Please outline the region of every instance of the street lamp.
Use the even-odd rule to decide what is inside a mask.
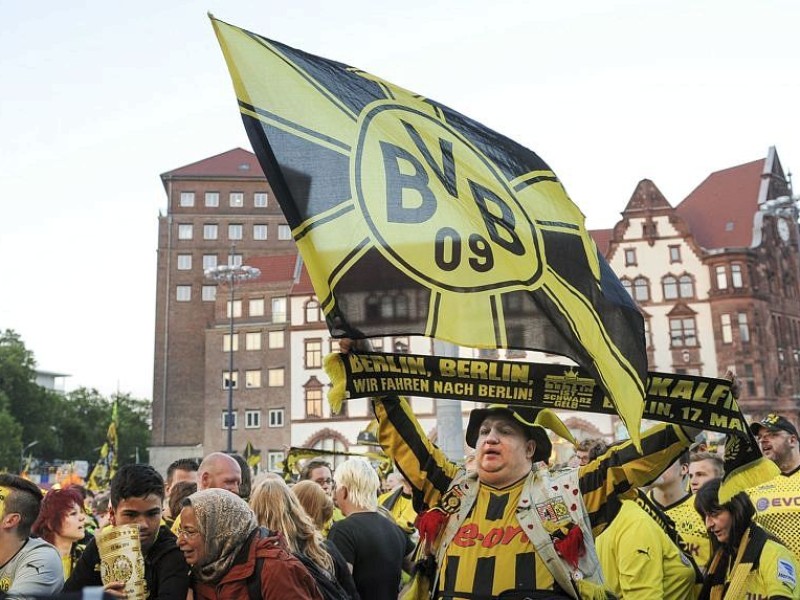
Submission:
[[[25,446],[21,449],[20,460],[20,468],[19,473],[22,474],[24,467],[24,456],[25,452],[40,442],[36,440],[31,442]]]
[[[228,264],[214,267],[205,270],[203,276],[218,283],[227,285],[229,289],[229,303],[228,307],[230,336],[229,343],[229,368],[228,377],[226,381],[228,390],[227,423],[227,453],[233,453],[232,435],[233,425],[233,400],[234,340],[234,291],[237,282],[252,280],[258,278],[262,272],[257,268],[243,265]],[[235,248],[231,249],[231,257],[233,257]]]

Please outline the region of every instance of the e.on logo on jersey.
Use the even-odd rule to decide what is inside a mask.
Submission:
[[[521,527],[517,526],[494,527],[490,529],[485,533],[481,533],[478,523],[470,523],[464,525],[459,529],[454,538],[452,543],[462,547],[471,547],[479,544],[485,548],[491,548],[500,545],[510,545],[518,535],[521,541],[527,540]]]

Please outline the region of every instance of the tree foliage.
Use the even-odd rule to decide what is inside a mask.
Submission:
[[[24,446],[32,442],[37,442],[31,451],[37,459],[49,462],[56,461],[88,460],[91,468],[98,458],[111,418],[113,400],[118,400],[119,465],[134,462],[137,454],[141,462],[147,462],[147,449],[150,439],[150,403],[146,400],[133,398],[128,394],[118,393],[107,399],[94,389],[80,388],[65,395],[43,388],[36,383],[36,365],[33,352],[27,349],[18,334],[10,330],[0,333],[0,432],[0,469],[15,472],[20,468],[21,452]]]

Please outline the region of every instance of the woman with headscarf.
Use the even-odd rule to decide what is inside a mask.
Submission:
[[[245,501],[229,491],[214,488],[197,492],[185,499],[180,515],[180,527],[177,532],[179,546],[192,570],[192,584],[195,600],[241,600],[252,597],[252,589],[257,589],[262,600],[281,600],[294,597],[299,600],[321,600],[321,596],[313,579],[306,569],[290,552],[282,535],[259,528],[253,513]],[[260,564],[260,572],[255,571]]]
[[[298,498],[280,477],[273,475],[265,478],[256,485],[251,496],[250,503],[259,524],[275,531],[280,531],[285,537],[290,550],[294,553],[302,553],[319,567],[329,579],[337,581],[344,595],[352,599],[359,598],[352,575],[344,558],[334,545],[327,543],[311,517],[301,504]],[[332,514],[332,501],[320,486],[310,480],[297,483],[313,486],[314,490],[330,502]]]
[[[78,489],[71,487],[61,489],[54,489],[48,492],[43,499],[38,517],[32,527],[32,533],[55,546],[61,556],[65,579],[69,578],[73,569],[85,547],[85,530],[86,516],[83,505],[83,497]]]
[[[704,519],[712,544],[712,555],[703,587],[700,594],[700,600],[738,600],[746,598],[781,599],[800,599],[800,588],[797,581],[797,564],[793,553],[766,531],[753,522],[755,507],[746,492],[738,493],[726,503],[719,502],[720,479],[712,479],[704,484],[698,491],[695,498],[695,508]]]

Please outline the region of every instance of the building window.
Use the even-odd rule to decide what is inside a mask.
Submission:
[[[192,254],[177,254],[177,270],[191,270],[192,266]]]
[[[278,226],[278,239],[282,241],[287,241],[292,239],[291,230],[288,225],[282,224]]]
[[[316,299],[312,299],[305,303],[305,319],[306,323],[319,322],[323,320],[322,315],[319,303]]]
[[[178,240],[189,240],[193,239],[193,226],[190,224],[178,224]]]
[[[642,302],[650,300],[649,286],[649,282],[646,278],[642,277],[638,277],[633,281],[633,285],[634,297],[636,301]]]
[[[731,314],[723,314],[720,316],[721,322],[722,340],[724,344],[728,344],[732,343],[733,339],[732,333]]]
[[[403,353],[407,353],[409,350],[409,337],[397,337],[393,339],[393,352],[402,354]]]
[[[191,293],[192,289],[190,285],[177,285],[176,288],[176,300],[179,302],[187,302],[191,301]]]
[[[256,370],[245,370],[245,388],[260,388],[262,384],[262,373],[260,369]]]
[[[671,343],[671,347],[692,347],[697,346],[696,326],[694,317],[684,317],[682,318],[671,318],[669,322]]]
[[[268,387],[284,387],[284,379],[285,371],[283,367],[277,368],[272,368],[268,370]]]
[[[253,317],[258,316],[263,316],[265,308],[264,299],[262,298],[253,298],[249,300],[249,316]]]
[[[743,288],[742,265],[735,263],[731,265],[731,284],[733,288]]]
[[[195,200],[195,196],[194,192],[180,192],[180,199],[179,203],[180,207],[193,207]]]
[[[235,318],[240,318],[242,314],[242,300],[235,300],[232,302],[227,300],[226,317],[230,319],[232,315],[234,319]]]
[[[203,254],[203,270],[211,269],[216,267],[218,263],[218,258],[216,254]]]
[[[268,415],[269,423],[268,421],[268,426],[273,428],[276,427],[284,427],[284,409],[270,409]]]
[[[724,265],[720,265],[715,267],[716,279],[716,285],[718,290],[724,290],[728,288],[727,271],[726,267]]]
[[[624,278],[620,280],[623,287],[628,294],[632,299],[633,296],[633,287],[632,283],[629,279],[625,278]]]
[[[309,339],[305,341],[305,368],[309,369],[312,368],[322,368],[322,339]]]
[[[234,389],[238,389],[238,371],[223,371],[222,380],[222,386],[226,391],[230,386]]]
[[[268,240],[268,225],[264,224],[257,224],[253,226],[253,240]]]
[[[270,349],[279,349],[284,348],[284,331],[280,330],[275,331],[270,331],[268,334],[268,344]]]
[[[746,343],[750,342],[750,333],[748,320],[747,313],[738,313],[738,320],[739,334],[741,342]]]
[[[205,207],[219,207],[219,192],[205,192]]]
[[[682,262],[681,257],[681,247],[678,245],[670,245],[669,248],[670,263],[678,263]]]
[[[681,298],[694,298],[695,294],[694,287],[694,281],[690,275],[684,275],[679,278],[679,294]]]
[[[241,266],[243,262],[243,258],[242,254],[233,253],[228,255],[228,265],[236,267]]]
[[[279,465],[283,462],[285,458],[283,452],[279,451],[269,452],[268,453],[267,467],[268,471],[273,472],[280,471]]]
[[[322,411],[323,391],[321,387],[314,387],[312,388],[306,388],[305,392],[305,396],[306,418],[321,418],[323,415]]]
[[[287,302],[285,297],[277,297],[271,299],[271,315],[273,323],[283,323],[287,321]]]
[[[215,301],[216,299],[217,286],[213,285],[202,285],[202,301]]]
[[[625,266],[637,266],[636,249],[630,248],[629,249],[625,249],[624,254],[625,262]]]
[[[259,208],[264,208],[268,206],[268,194],[265,192],[256,192],[253,197],[254,201],[254,207]]]
[[[245,429],[255,429],[261,427],[261,410],[245,410]]]
[[[205,240],[214,240],[218,239],[218,224],[204,224],[203,229],[203,236]]]
[[[678,283],[676,278],[671,275],[666,275],[662,280],[663,295],[665,300],[670,300],[678,298]]]
[[[240,192],[231,192],[229,196],[229,203],[230,207],[238,208],[239,207],[243,207],[244,203],[244,194]]]
[[[243,225],[239,224],[228,224],[228,238],[231,240],[241,240],[243,233]]]
[[[245,335],[245,347],[247,351],[261,350],[262,345],[261,340],[262,339],[261,332],[247,332]]]
[[[231,420],[231,428],[236,429],[238,425],[237,413],[238,412],[234,411],[230,413],[226,409],[222,413],[222,429],[228,429],[228,418],[230,414]]]
[[[234,333],[232,338],[230,334],[223,334],[223,352],[231,352],[231,338],[233,341],[233,352],[238,351],[239,347],[239,342],[238,344],[239,336],[237,333]]]
[[[757,395],[752,364],[745,364],[744,367],[743,379],[747,388],[747,393],[749,397],[753,397]]]
[[[644,321],[644,331],[646,343],[646,348],[653,348],[653,338],[651,328],[650,319],[647,317]]]

